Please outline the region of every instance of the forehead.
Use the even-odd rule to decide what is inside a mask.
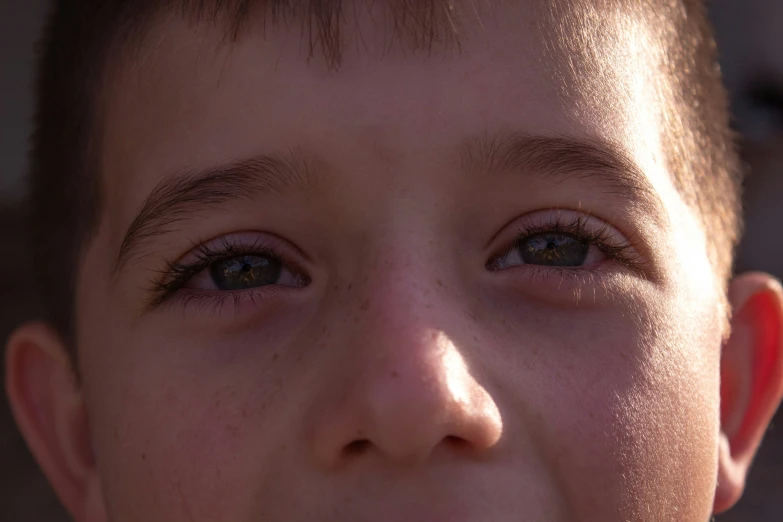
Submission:
[[[595,138],[620,144],[662,195],[678,198],[664,167],[660,113],[662,44],[650,29],[643,13],[620,8],[619,2],[553,3],[520,0],[494,5],[455,4],[452,18],[457,39],[439,38],[415,42],[416,33],[397,32],[398,21],[384,8],[357,8],[340,25],[341,61],[338,69],[310,46],[329,45],[302,20],[271,22],[267,16],[251,15],[234,42],[228,40],[223,26],[166,15],[158,18],[140,45],[122,56],[108,73],[102,167],[109,206],[118,210],[116,227],[126,225],[147,194],[166,175],[190,166],[221,164],[269,150],[306,149],[319,156],[334,156],[353,147],[396,161],[425,150],[443,152],[469,134],[509,131]]]

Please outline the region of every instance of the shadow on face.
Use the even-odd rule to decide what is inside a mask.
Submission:
[[[40,327],[19,330],[14,342],[12,401],[32,446],[69,509],[80,520],[368,520],[431,519],[472,520],[619,520],[647,518],[701,522],[712,512],[718,463],[722,303],[703,228],[666,173],[655,87],[635,81],[656,68],[658,56],[639,45],[629,54],[608,39],[597,43],[606,54],[566,83],[584,87],[566,95],[552,84],[565,78],[544,64],[541,31],[515,6],[498,7],[491,24],[467,38],[460,53],[426,56],[386,50],[374,41],[336,70],[304,60],[296,39],[285,31],[253,32],[228,48],[213,29],[173,21],[155,38],[147,62],[123,61],[107,100],[103,156],[105,210],[80,272],[78,298],[81,389],[65,377],[55,338]],[[34,376],[56,383],[66,436],[53,442],[36,424]],[[756,374],[736,372],[739,391]],[[738,406],[738,432],[752,423]],[[79,421],[89,412],[89,438]],[[648,38],[641,23],[635,36]]]

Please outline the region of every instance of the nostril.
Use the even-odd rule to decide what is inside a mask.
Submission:
[[[471,448],[471,443],[463,438],[457,436],[449,435],[443,439],[444,445],[448,446],[455,450],[462,451],[469,451]]]
[[[348,456],[352,456],[359,455],[363,453],[368,449],[370,445],[370,441],[365,439],[355,440],[350,443],[346,445],[343,451]]]

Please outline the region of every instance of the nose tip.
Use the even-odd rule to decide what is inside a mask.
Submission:
[[[432,356],[432,360],[424,363],[425,367],[405,368],[391,372],[386,382],[376,383],[370,405],[370,442],[389,458],[404,462],[425,460],[439,444],[479,451],[490,448],[500,436],[500,417],[496,406],[485,389],[481,387],[469,373],[460,355],[452,348]],[[444,338],[435,342],[443,344]]]
[[[320,462],[328,465],[372,454],[396,465],[410,465],[427,461],[437,449],[467,455],[479,455],[493,447],[502,435],[502,422],[499,410],[489,393],[471,374],[463,359],[447,336],[441,332],[429,332],[427,341],[417,346],[407,346],[404,354],[385,358],[385,362],[365,372],[349,395],[324,411],[316,433],[315,452]]]

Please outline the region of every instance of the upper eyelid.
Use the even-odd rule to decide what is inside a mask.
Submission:
[[[504,237],[503,244],[512,241],[507,230],[512,229],[515,238],[524,233],[533,234],[540,232],[551,232],[556,229],[565,232],[573,232],[578,228],[585,230],[594,230],[603,234],[615,230],[630,246],[635,246],[635,241],[613,224],[599,217],[584,211],[565,209],[543,209],[526,213],[507,222],[492,238],[486,248],[491,252],[497,252],[499,248],[497,245],[499,238]],[[596,229],[591,225],[599,220],[600,226]],[[539,221],[536,217],[543,217]]]
[[[267,245],[260,245],[256,244],[251,246],[243,245],[227,245],[222,248],[212,248],[206,245],[202,245],[191,251],[197,254],[198,258],[192,262],[177,262],[185,265],[192,266],[206,263],[210,263],[217,259],[226,259],[246,255],[266,255],[280,258],[285,261],[280,253],[274,248]]]
[[[257,231],[240,231],[215,235],[209,239],[193,241],[186,252],[175,258],[178,262],[188,258],[190,253],[209,250],[219,251],[228,245],[239,251],[249,253],[256,249],[261,251],[268,250],[276,251],[280,254],[291,254],[296,257],[300,257],[306,262],[310,262],[310,257],[301,249],[297,245],[274,233]],[[241,238],[250,238],[245,241]]]
[[[296,244],[273,232],[245,230],[214,235],[210,239],[192,241],[185,253],[170,257],[165,261],[165,267],[160,271],[169,271],[172,267],[178,265],[183,266],[192,265],[188,261],[192,253],[209,249],[217,253],[229,243],[236,249],[235,255],[258,253],[269,253],[274,255],[299,270],[307,272],[312,268],[312,258]],[[249,238],[244,241],[240,238]]]

